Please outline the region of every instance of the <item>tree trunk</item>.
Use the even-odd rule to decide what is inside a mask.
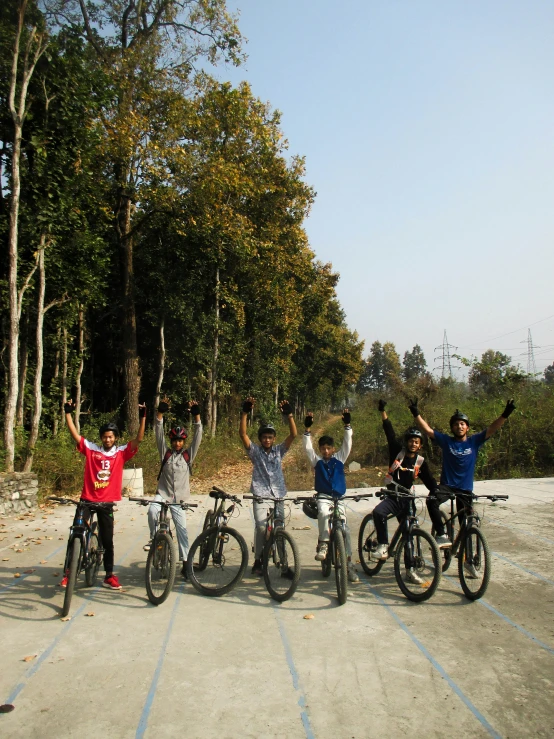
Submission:
[[[76,387],[75,414],[75,425],[79,433],[80,431],[80,421],[82,397],[81,381],[84,365],[84,312],[83,305],[79,304],[78,321],[78,340],[79,362],[75,381]]]
[[[58,324],[56,338],[56,347],[53,380],[53,385],[57,394],[58,389],[57,380],[59,376],[60,360],[60,348],[61,328]],[[53,416],[53,435],[56,436],[58,432],[59,420],[59,416],[56,402],[54,406],[55,410]]]
[[[215,319],[213,349],[212,365],[208,373],[209,387],[207,423],[210,435],[212,438],[216,435],[218,409],[217,404],[217,392],[219,344],[219,306],[220,284],[219,265],[216,270],[215,291]]]
[[[156,391],[154,399],[153,416],[153,422],[155,422],[157,415],[157,408],[160,402],[161,390],[164,376],[165,360],[166,353],[165,350],[164,323],[163,318],[160,325],[160,341],[159,362],[158,381],[157,379]]]
[[[19,383],[18,396],[16,410],[16,427],[22,427],[24,423],[25,392],[26,384],[28,361],[28,337],[29,315],[28,309],[25,314],[23,333],[22,340],[20,346],[19,371]]]
[[[61,425],[64,426],[65,422],[64,406],[68,398],[67,394],[68,378],[68,341],[67,328],[64,326],[62,330],[62,373],[61,396],[62,394],[61,403]]]

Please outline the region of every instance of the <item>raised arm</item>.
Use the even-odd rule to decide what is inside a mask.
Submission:
[[[409,409],[413,416],[418,426],[430,439],[434,439],[435,437],[434,431],[429,425],[422,417],[419,411],[418,406],[418,397],[410,401]]]
[[[294,417],[292,412],[292,408],[287,400],[283,400],[280,404],[280,409],[282,414],[287,418],[289,425],[289,434],[284,442],[286,449],[288,450],[297,435],[297,429],[295,424]]]
[[[198,401],[194,400],[189,403],[190,411],[193,423],[193,438],[189,449],[190,461],[192,462],[196,456],[203,436],[203,429],[201,421],[200,409]]]
[[[383,421],[387,420],[388,416],[385,409],[386,408],[387,402],[382,399],[381,398],[378,402],[378,409],[380,413],[381,411],[381,416]]]
[[[75,408],[74,400],[70,400],[64,404],[64,409],[66,422],[70,433],[73,439],[78,446],[81,440],[81,436],[76,427],[73,420],[72,414]]]
[[[314,468],[320,458],[313,449],[311,433],[310,429],[313,423],[313,412],[308,412],[304,421],[305,431],[302,438],[303,446],[312,467]]]
[[[494,421],[492,423],[486,430],[486,439],[490,438],[494,433],[502,427],[510,415],[515,409],[516,407],[513,399],[509,399],[506,404],[506,406],[501,416]]]
[[[241,411],[239,427],[239,436],[246,450],[250,449],[251,443],[247,433],[247,419],[255,404],[255,399],[250,396],[244,401]]]
[[[136,449],[143,440],[145,431],[146,417],[146,404],[142,403],[144,404],[139,404],[139,429],[136,437],[129,442],[129,444],[132,449]]]
[[[344,463],[350,454],[352,446],[352,439],[353,431],[350,424],[351,420],[351,415],[348,408],[344,408],[342,415],[342,419],[345,426],[343,440],[340,449],[335,455],[338,460]]]

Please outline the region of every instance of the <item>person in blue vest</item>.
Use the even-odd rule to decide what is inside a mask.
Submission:
[[[187,406],[192,418],[193,437],[189,448],[184,448],[187,435],[185,428],[178,426],[172,427],[169,432],[170,447],[166,446],[163,416],[169,409],[169,403],[165,400],[159,403],[155,428],[155,438],[161,464],[156,495],[153,503],[149,506],[148,515],[150,534],[150,540],[144,547],[145,552],[149,550],[154,535],[156,522],[159,517],[161,506],[156,501],[164,500],[171,503],[184,502],[190,499],[190,469],[199,448],[202,438],[202,427],[199,403],[193,399]],[[189,548],[189,542],[186,524],[186,512],[177,506],[170,508],[175,527],[179,551],[179,557],[182,562],[182,576],[186,579],[186,564]]]
[[[342,415],[342,420],[344,424],[344,435],[340,450],[336,452],[335,441],[331,436],[325,435],[320,437],[318,443],[319,455],[313,450],[310,427],[313,423],[313,412],[308,412],[305,421],[305,432],[303,436],[303,445],[311,465],[314,469],[315,475],[314,487],[317,494],[316,499],[317,503],[319,535],[315,558],[316,561],[323,561],[327,555],[329,543],[329,519],[333,506],[333,496],[343,497],[346,492],[346,481],[344,469],[344,465],[351,451],[352,439],[351,415],[348,408],[344,408]],[[349,530],[347,526],[348,577],[350,582],[359,583],[359,577],[351,558],[351,547]],[[345,504],[339,503],[339,509],[342,520],[347,524]]]

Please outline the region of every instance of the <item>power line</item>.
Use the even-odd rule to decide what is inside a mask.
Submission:
[[[515,330],[487,339],[474,342],[475,343],[465,345],[459,348],[463,349],[470,348],[480,344],[496,340],[496,339],[511,335],[520,331],[524,330],[525,326]],[[529,326],[533,326],[551,319],[554,318],[554,314],[527,325]]]
[[[457,350],[459,347],[448,344],[446,329],[444,330],[443,343],[433,351],[442,350],[442,354],[434,358],[434,362],[438,361],[442,363],[441,367],[434,368],[438,371],[440,369],[442,378],[449,377],[447,378],[452,378],[452,369],[459,369],[458,366],[453,367],[451,363],[451,355],[450,350],[453,349]]]
[[[530,328],[528,330],[528,336],[526,342],[524,339],[521,343],[527,343],[527,352],[523,352],[520,356],[527,355],[527,373],[533,376],[537,374],[536,363],[534,353],[534,348],[540,348],[542,347],[533,344],[532,336]]]

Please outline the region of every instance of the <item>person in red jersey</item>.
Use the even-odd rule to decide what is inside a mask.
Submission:
[[[122,586],[113,571],[114,559],[113,533],[114,528],[113,504],[121,500],[122,481],[124,464],[136,454],[140,443],[144,437],[146,417],[146,405],[139,405],[140,424],[137,437],[126,444],[117,447],[119,431],[116,425],[112,423],[105,424],[99,428],[101,447],[79,435],[71,416],[75,406],[72,400],[64,405],[66,421],[69,431],[76,443],[78,451],[85,456],[84,480],[80,500],[104,504],[96,510],[100,537],[104,551],[104,566],[106,575],[102,586],[114,590],[121,590]],[[59,585],[67,587],[67,572]]]

